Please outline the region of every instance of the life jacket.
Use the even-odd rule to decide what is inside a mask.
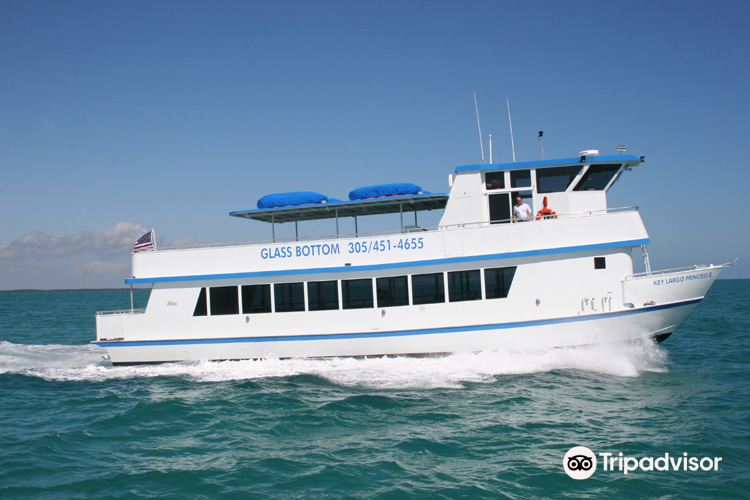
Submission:
[[[556,212],[549,208],[544,208],[538,211],[537,215],[536,220],[548,219],[553,218],[557,218]]]

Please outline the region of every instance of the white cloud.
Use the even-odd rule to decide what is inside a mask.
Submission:
[[[0,260],[41,257],[62,257],[82,254],[111,255],[128,252],[136,239],[149,230],[144,226],[133,222],[123,221],[100,233],[82,232],[70,235],[57,236],[38,231],[32,231],[0,247]]]
[[[126,263],[119,261],[92,260],[79,265],[74,269],[78,272],[85,273],[108,274],[115,274],[124,275],[128,270]]]
[[[53,235],[40,231],[32,231],[9,242],[0,242],[0,289],[44,288],[76,288],[119,287],[123,286],[123,277],[130,275],[130,253],[135,240],[149,230],[146,226],[131,221],[121,221],[110,228],[98,233],[86,232],[64,235]],[[189,245],[194,242],[188,238],[182,238],[164,243]]]

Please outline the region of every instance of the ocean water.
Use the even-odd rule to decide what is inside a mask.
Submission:
[[[615,495],[682,498],[747,497],[750,488],[750,280],[718,281],[706,299],[665,344],[565,349],[534,352],[490,352],[433,358],[398,358],[221,362],[113,368],[101,360],[102,350],[87,343],[94,337],[93,311],[128,307],[128,291],[0,292],[0,498],[135,497],[174,496],[201,498],[240,496],[281,497],[511,497],[599,497]],[[562,470],[563,454],[573,445],[639,457],[665,454],[722,457],[718,472],[640,471],[628,473],[598,470],[584,482],[568,478]],[[147,296],[139,291],[136,302],[142,304]]]

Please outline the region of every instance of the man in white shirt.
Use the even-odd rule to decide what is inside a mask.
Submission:
[[[516,203],[513,208],[513,218],[514,222],[522,222],[531,220],[533,213],[531,209],[528,204],[524,203],[521,196],[516,196]]]

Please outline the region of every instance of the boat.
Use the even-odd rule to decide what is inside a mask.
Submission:
[[[623,153],[607,155],[591,149],[568,158],[458,166],[448,177],[448,193],[429,192],[410,182],[355,188],[344,201],[308,191],[262,196],[256,208],[230,212],[229,216],[270,224],[271,241],[234,245],[147,250],[132,253],[132,276],[124,280],[132,288],[130,309],[96,313],[96,344],[105,349],[113,365],[209,360],[438,354],[502,349],[522,350],[667,339],[701,300],[727,264],[698,265],[679,269],[652,270],[647,249],[650,239],[637,207],[609,208],[606,196],[614,184],[631,171],[644,168],[645,158]],[[387,214],[401,226],[386,234],[359,234],[359,218]],[[299,238],[299,223],[327,219],[335,235],[308,239]],[[151,286],[146,309],[133,309],[132,286]],[[437,227],[420,227],[419,214],[428,211],[442,211]],[[294,224],[295,238],[283,240],[276,233],[281,224]],[[355,234],[344,234],[340,229],[342,221],[354,221]],[[533,209],[530,217],[513,213],[524,204]]]

